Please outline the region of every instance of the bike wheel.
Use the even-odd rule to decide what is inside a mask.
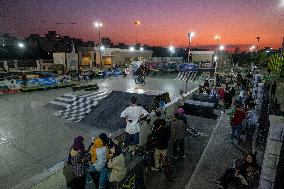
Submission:
[[[139,78],[137,76],[135,79],[135,83],[138,84],[140,83]]]

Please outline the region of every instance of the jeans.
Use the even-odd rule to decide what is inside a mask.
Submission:
[[[236,137],[239,142],[240,136],[241,133],[240,132],[242,125],[232,125],[231,128],[232,126],[231,140],[232,140]]]
[[[99,172],[99,188],[105,188],[107,184],[107,182],[109,178],[110,173],[109,172],[107,167],[102,168]],[[88,172],[93,173],[91,172],[96,172],[96,171],[98,172],[95,167],[96,166],[91,165],[88,170]]]
[[[138,145],[139,143],[139,133],[131,134],[126,133],[125,143],[127,146],[132,145]]]
[[[173,156],[176,157],[177,157],[178,153],[178,148],[179,146],[181,156],[184,156],[184,150],[185,152],[184,147],[184,139],[181,139],[173,141]]]

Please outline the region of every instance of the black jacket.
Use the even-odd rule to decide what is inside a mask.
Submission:
[[[153,124],[154,124],[153,136],[155,139],[155,148],[160,149],[158,150],[163,150],[168,148],[168,142],[170,138],[171,134],[171,130],[166,125],[166,121],[163,119],[159,119],[155,120]]]

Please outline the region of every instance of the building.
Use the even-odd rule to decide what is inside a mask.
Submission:
[[[223,65],[230,64],[232,60],[232,55],[229,53],[225,51],[192,51],[192,61],[195,63],[205,62],[210,63],[215,62],[214,56],[215,57],[217,61],[219,66]]]
[[[136,50],[113,48],[105,48],[101,49],[101,59],[100,56],[100,52],[98,47],[79,47],[78,49],[79,61],[79,65],[82,67],[91,68],[95,66],[96,65],[98,65],[103,64],[101,65],[106,66],[123,65],[128,64],[133,60],[131,59],[151,58],[153,53],[153,51],[149,50]]]
[[[46,36],[41,36],[38,34],[30,34],[30,36],[25,39],[29,47],[30,47],[34,50],[41,50],[47,53],[62,52],[69,53],[73,51],[73,45],[74,47],[76,52],[79,46],[94,47],[94,43],[93,41],[89,41],[85,43],[84,43],[82,39],[73,38],[68,36],[62,36],[54,31],[48,31],[48,33],[44,35]]]

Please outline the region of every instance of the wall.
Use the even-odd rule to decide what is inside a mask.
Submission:
[[[153,52],[149,50],[139,51],[135,51],[131,52],[131,51],[127,49],[111,48],[105,48],[105,49],[101,51],[102,60],[106,59],[106,64],[110,66],[110,61],[116,65],[123,65],[129,63],[130,58],[143,57],[148,58],[152,57]],[[94,47],[81,47],[78,49],[79,59],[79,64],[82,64],[83,60],[85,65],[90,64],[91,67],[92,62],[96,61],[96,64],[100,64],[100,55],[98,47],[92,48]]]
[[[270,117],[270,122],[269,135],[267,139],[267,142],[265,152],[264,159],[262,167],[259,189],[274,189],[276,173],[277,171],[277,166],[279,162],[280,155],[282,145],[284,141],[284,121],[283,117],[271,116]]]
[[[214,51],[192,51],[192,61],[195,62],[211,62],[213,61]]]

